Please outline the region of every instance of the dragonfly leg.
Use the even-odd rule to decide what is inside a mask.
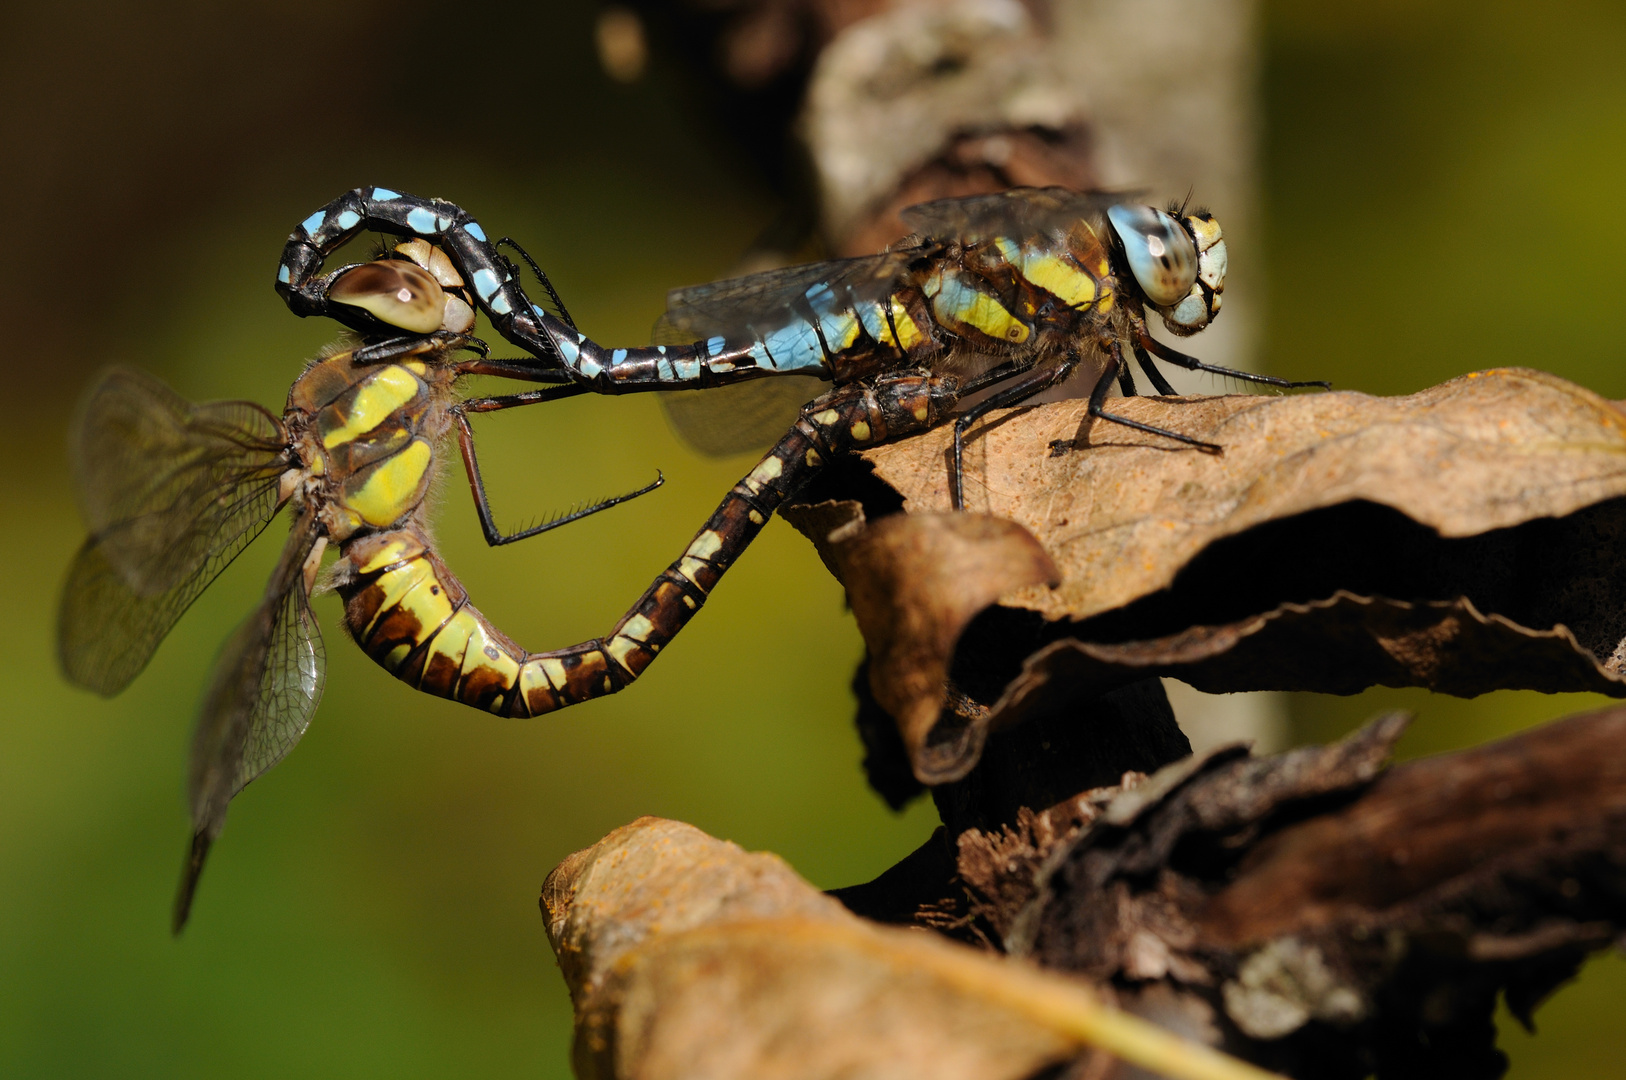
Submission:
[[[1187,435],[1143,423],[1115,414],[1106,412],[1103,407],[1113,380],[1119,370],[1125,366],[1121,348],[1116,341],[1109,345],[1109,361],[1092,392],[1087,410],[1090,416],[1150,434],[1162,436],[1194,447],[1206,453],[1218,454],[1223,452],[1223,447]],[[1070,448],[1065,443],[1052,443],[1052,451],[1058,453]]]
[[[1140,344],[1136,343],[1134,347],[1134,353],[1139,364],[1157,390],[1159,394],[1166,396],[1178,396],[1174,388],[1157,368],[1152,358]]]
[[[573,331],[576,325],[548,276],[522,246],[511,237],[505,236],[497,241],[495,247],[500,250],[504,246],[511,247],[531,270],[558,310],[559,318]]]
[[[951,456],[951,506],[956,510],[964,510],[963,459],[963,434],[972,424],[992,410],[1014,406],[1064,381],[1077,368],[1079,361],[1076,356],[1070,356],[1060,364],[1033,370],[1015,382],[969,407],[954,420]]]
[[[399,360],[427,352],[436,352],[466,349],[483,356],[488,350],[486,343],[477,338],[473,338],[447,331],[437,331],[429,335],[403,334],[359,346],[351,351],[351,362],[361,365],[393,363]]]
[[[562,368],[546,366],[534,358],[492,358],[482,355],[477,358],[459,363],[457,367],[459,375],[482,375],[536,383],[573,385],[579,387],[578,393],[589,392],[592,387],[573,382],[571,374]],[[495,411],[488,409],[475,411]]]
[[[1130,366],[1126,363],[1121,368],[1118,374],[1118,378],[1121,395],[1127,397],[1138,396],[1137,389]]]
[[[1137,355],[1142,348],[1159,359],[1182,368],[1237,378],[1244,381],[1284,388],[1303,388],[1314,387],[1330,390],[1332,383],[1323,380],[1293,381],[1274,376],[1232,369],[1203,362],[1169,347],[1157,341],[1142,327],[1136,329]]]
[[[467,417],[468,412],[490,412],[574,396],[586,392],[588,388],[577,384],[568,385],[510,395],[468,400],[454,407],[450,412],[458,430],[458,441],[479,520],[488,546],[500,546],[547,532],[648,493],[664,483],[664,476],[658,472],[656,480],[642,488],[584,506],[553,518],[541,524],[509,534],[502,533],[495,524],[476,451],[473,431]]]

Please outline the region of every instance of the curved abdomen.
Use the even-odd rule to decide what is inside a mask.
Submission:
[[[543,655],[530,655],[494,627],[469,601],[465,589],[416,530],[410,528],[370,535],[346,545],[345,558],[351,563],[352,577],[337,587],[345,602],[345,626],[365,652],[393,675],[421,690],[501,715],[531,716],[619,689],[602,645],[597,640]]]
[[[426,537],[412,526],[350,539],[342,551],[350,569],[336,587],[346,603],[345,625],[366,653],[397,677],[423,691],[507,716],[534,716],[619,691],[638,677],[705,602],[714,587],[782,503],[833,456],[939,423],[957,395],[952,380],[906,374],[883,377],[875,387],[843,386],[820,398],[750,473],[737,483],[681,556],[662,572],[606,637],[543,653],[528,653],[502,634],[468,600],[466,591],[431,549]]]

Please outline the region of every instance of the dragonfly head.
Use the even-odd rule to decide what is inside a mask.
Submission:
[[[474,313],[460,275],[444,252],[420,238],[403,243],[373,262],[362,264],[341,272],[326,290],[330,300],[363,309],[386,325],[418,334],[427,334],[442,330],[463,334],[473,327]]]
[[[1206,210],[1179,216],[1144,205],[1119,204],[1108,208],[1107,215],[1119,252],[1144,300],[1160,313],[1169,331],[1185,337],[1206,327],[1220,309],[1228,257],[1220,225]]]

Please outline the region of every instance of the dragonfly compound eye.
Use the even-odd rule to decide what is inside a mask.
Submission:
[[[358,266],[340,275],[328,289],[328,298],[334,301],[366,310],[384,323],[413,333],[428,334],[440,329],[447,315],[444,290],[431,273],[413,263],[396,259],[383,259]]]
[[[1164,308],[1177,304],[1188,294],[1197,278],[1198,264],[1197,250],[1190,236],[1173,217],[1150,206],[1121,204],[1108,208],[1107,216],[1121,244],[1131,271],[1144,294],[1153,305]]]

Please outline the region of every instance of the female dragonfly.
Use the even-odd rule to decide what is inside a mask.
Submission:
[[[557,382],[558,372],[488,358],[470,333],[476,317],[462,279],[444,254],[418,238],[333,280],[328,294],[334,301],[374,311],[399,329],[390,342],[327,352],[295,381],[281,417],[247,401],[190,405],[149,375],[114,370],[91,392],[71,439],[79,497],[91,534],[71,566],[59,618],[59,655],[70,680],[106,695],[118,692],[136,676],[185,609],[286,504],[295,521],[260,604],[227,645],[204,702],[192,749],[189,790],[194,833],[174,911],[175,930],[185,923],[198,876],[235,793],[286,755],[306,729],[322,692],[325,656],[309,600],[326,545],[339,548],[330,581],[344,602],[348,634],[384,668],[422,690],[503,715],[530,716],[599,693],[612,667],[602,644],[537,655],[526,652],[492,626],[432,549],[425,503],[445,438],[455,427],[486,538],[495,545],[533,535],[646,492],[661,482],[509,536],[495,530],[466,414],[510,407],[513,398],[457,399],[453,385],[465,374],[486,374]]]
[[[1132,354],[1161,394],[1175,393],[1152,360],[1278,387],[1329,387],[1325,382],[1296,382],[1209,365],[1165,346],[1148,333],[1145,311],[1151,307],[1178,336],[1204,329],[1220,309],[1228,257],[1220,226],[1207,211],[1161,210],[1103,194],[1044,188],[937,201],[902,212],[915,234],[877,255],[777,270],[672,292],[652,347],[609,348],[587,339],[563,312],[550,314],[524,294],[515,269],[472,216],[453,204],[376,187],[354,189],[307,218],[288,238],[275,287],[297,315],[327,315],[372,336],[412,329],[334,294],[351,266],[322,275],[324,260],[363,229],[418,237],[442,246],[472,285],[475,299],[502,335],[571,382],[513,397],[538,401],[574,394],[703,389],[774,375],[815,375],[835,386],[805,405],[792,426],[728,495],[685,550],[606,637],[574,647],[593,657],[594,680],[580,680],[561,703],[617,692],[639,676],[688,620],[778,507],[833,457],[954,420],[952,499],[962,507],[961,444],[965,429],[990,410],[1018,404],[1084,370],[1096,371],[1089,415],[1217,454],[1221,447],[1114,414],[1103,407],[1115,379],[1127,395],[1136,391],[1125,357]],[[985,389],[989,395],[955,414],[960,399]],[[531,265],[551,296],[553,286]]]

